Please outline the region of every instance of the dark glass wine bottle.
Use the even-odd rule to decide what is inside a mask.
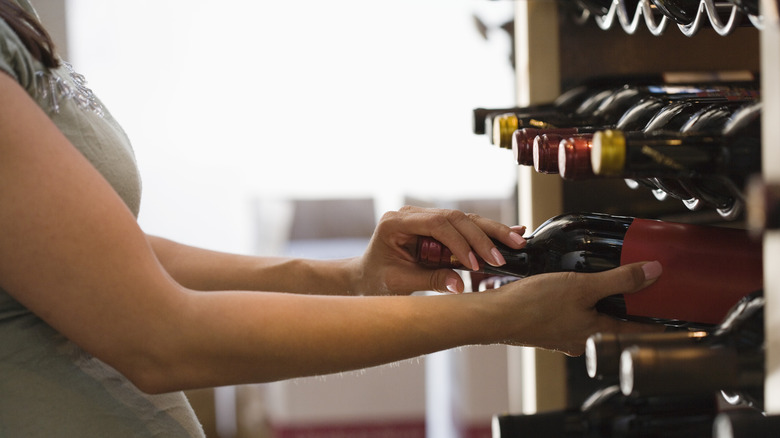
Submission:
[[[602,175],[625,177],[656,177],[660,176],[684,178],[706,175],[727,175],[746,176],[761,170],[760,103],[754,103],[736,112],[721,132],[714,133],[705,131],[676,133],[670,132],[630,133],[612,130],[595,132],[591,157],[594,173]]]
[[[554,101],[540,104],[521,107],[491,108],[483,108],[481,107],[473,109],[472,129],[474,134],[491,134],[487,129],[492,128],[493,118],[497,116],[505,114],[534,115],[554,113],[564,113],[573,111],[586,99],[596,93],[608,88],[616,88],[615,81],[620,79],[600,78],[595,78],[581,85],[571,88],[557,97]]]
[[[780,436],[780,415],[765,415],[755,410],[739,409],[741,410],[726,410],[717,415],[714,421],[712,438],[775,438]]]
[[[740,188],[744,186],[744,176],[731,174],[729,178],[715,177],[677,177],[653,178],[657,185],[676,197],[680,198],[689,209],[694,210],[706,205],[714,207],[724,218],[735,218],[742,210],[742,194]],[[669,130],[674,130],[686,133],[694,133],[703,132],[718,133],[722,130],[724,125],[728,125],[735,111],[757,101],[749,102],[738,99],[734,101],[706,106],[700,109],[694,106],[675,106],[671,105],[661,112],[648,123],[645,131],[649,132]]]
[[[497,242],[496,246],[508,263],[495,268],[481,261],[479,271],[521,277],[551,272],[573,271],[578,272],[598,272],[633,262],[659,260],[664,268],[664,274],[652,285],[637,293],[609,297],[597,303],[598,310],[622,319],[649,321],[655,319],[674,325],[682,321],[704,326],[717,325],[741,296],[762,288],[762,257],[761,244],[750,237],[746,231],[730,228],[692,225],[594,213],[566,214],[549,219],[530,235],[524,248],[515,250]],[[462,269],[464,265],[441,243],[430,237],[419,237],[417,247],[417,262],[430,267]]]
[[[650,95],[642,97],[622,113],[609,115],[602,113],[603,119],[618,118],[603,125],[581,125],[581,121],[572,118],[566,126],[551,128],[518,126],[511,140],[511,145],[515,158],[520,165],[533,165],[533,143],[537,137],[546,134],[565,136],[577,134],[593,133],[599,130],[614,129],[625,131],[649,131],[661,129],[677,130],[701,111],[706,110],[707,120],[696,120],[694,125],[703,126],[707,123],[716,123],[715,115],[726,117],[730,115],[729,109],[733,109],[748,102],[755,101],[756,95],[751,88],[741,89],[737,88],[703,92],[695,96],[684,87],[678,96],[672,91],[672,87],[665,87],[670,93],[658,95]],[[607,105],[610,101],[604,100],[600,105]],[[622,110],[621,106],[615,106],[615,110]],[[553,165],[543,166],[550,169]]]
[[[666,16],[679,25],[684,26],[689,26],[694,24],[697,18],[701,15],[705,17],[699,23],[700,26],[710,27],[714,24],[706,17],[707,14],[701,9],[705,7],[702,0],[650,0],[662,14]],[[714,1],[710,3],[715,9],[714,13],[719,16],[722,21],[727,21],[732,12],[734,2],[722,2]],[[742,21],[738,20],[734,24],[742,26]]]
[[[530,134],[536,134],[532,141],[532,163],[537,172],[544,173],[559,173],[560,166],[558,149],[561,142],[571,137],[580,137],[580,145],[592,138],[592,133],[602,129],[612,128],[628,132],[643,129],[646,125],[669,100],[653,96],[642,98],[624,112],[619,118],[616,124],[597,127],[589,126],[569,128],[529,130],[525,136],[516,132],[512,146],[517,158],[526,154],[527,143],[522,143],[521,139],[527,142]],[[589,161],[586,167],[590,167]]]
[[[679,130],[686,122],[700,111],[712,108],[714,104],[709,100],[682,100],[670,102],[653,97],[644,99],[625,113],[613,128],[624,131],[654,131],[662,128],[668,130]],[[597,177],[592,170],[591,160],[592,134],[600,129],[591,129],[587,128],[578,129],[578,133],[587,133],[591,135],[576,135],[572,133],[562,132],[563,136],[569,135],[559,144],[558,165],[559,173],[565,179],[571,180],[578,179],[587,179]],[[665,192],[681,199],[687,200],[693,197],[674,181],[660,181],[655,179],[648,185],[660,188]],[[546,130],[538,130],[537,134],[546,132]]]
[[[760,408],[763,404],[764,368],[765,357],[764,348],[764,298],[762,293],[757,292],[742,299],[710,336],[704,337],[699,344],[651,346],[636,345],[623,350],[620,359],[620,387],[625,395],[701,394],[721,391],[728,401],[739,400]]]
[[[763,300],[761,292],[754,292],[740,299],[718,325],[709,330],[668,330],[662,333],[597,333],[589,337],[586,343],[586,371],[591,378],[618,379],[620,356],[625,349],[633,346],[658,348],[684,346],[702,346],[733,345],[740,349],[759,348],[763,342],[763,319],[757,313],[762,307]]]
[[[751,95],[731,101],[713,104],[712,101],[686,100],[673,102],[665,106],[648,121],[645,127],[633,131],[653,132],[661,130],[666,131],[678,131],[685,129],[692,131],[720,129],[727,122],[733,111],[754,100]],[[724,187],[725,183],[721,181],[700,181],[689,179],[662,177],[650,177],[640,178],[636,177],[631,180],[641,183],[651,189],[657,198],[662,199],[667,195],[679,199],[691,210],[696,210],[705,205],[710,205],[721,209],[729,214],[738,214],[733,188]],[[559,147],[558,166],[559,172],[564,179],[587,179],[597,177],[592,168],[591,160],[592,136],[583,136],[579,138],[564,139]],[[640,117],[633,117],[635,121],[640,123],[644,120]],[[636,128],[636,123],[630,128]]]
[[[703,86],[626,86],[604,90],[594,93],[577,106],[573,112],[565,112],[554,110],[549,112],[525,114],[507,113],[497,115],[492,119],[491,138],[493,144],[502,148],[512,148],[513,133],[520,128],[528,127],[544,129],[566,127],[602,126],[615,124],[627,110],[645,98],[654,97],[658,99],[677,100],[697,99],[702,100],[717,100],[743,98],[754,94],[755,87],[751,84],[739,86],[728,84],[719,84]]]
[[[566,128],[533,128],[527,127],[516,130],[513,135],[512,142],[512,150],[518,165],[534,166],[533,150],[534,141],[539,135],[550,134],[555,134],[563,136],[568,136],[588,132],[588,128],[580,128],[576,127]]]
[[[712,431],[712,424],[718,412],[716,397],[696,395],[692,396],[649,397],[645,398],[627,397],[621,394],[617,386],[608,386],[597,391],[588,398],[578,410],[574,408],[526,415],[495,415],[492,420],[492,436],[496,438],[535,437],[544,438],[626,438],[632,437],[679,438],[709,437]]]
[[[626,349],[633,346],[644,346],[691,345],[708,336],[710,332],[699,330],[676,330],[659,333],[597,333],[587,338],[585,351],[586,371],[589,377],[596,379],[618,380],[619,375],[620,354]]]
[[[687,25],[693,23],[699,13],[699,9],[701,4],[701,0],[651,0],[661,13],[679,24]]]

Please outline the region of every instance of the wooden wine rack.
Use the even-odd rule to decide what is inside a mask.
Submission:
[[[743,26],[730,25],[713,15],[715,4],[712,0],[702,0],[697,26],[679,26],[660,16],[651,8],[648,0],[640,0],[639,9],[630,14],[624,9],[623,0],[615,0],[608,15],[596,18],[586,12],[568,7],[574,3],[543,0],[515,0],[516,103],[520,106],[551,101],[566,87],[586,77],[610,74],[652,73],[676,71],[704,71],[747,70],[761,73],[763,112],[763,179],[767,182],[780,182],[780,148],[774,147],[772,139],[780,138],[780,124],[770,122],[780,119],[780,20],[778,0],[762,0],[760,16],[744,16],[753,25]],[[567,407],[567,358],[560,354],[530,348],[514,347],[509,350],[509,409],[514,413],[532,413]],[[518,221],[532,229],[568,208],[569,191],[586,186],[583,193],[610,190],[610,185],[588,186],[588,182],[567,183],[557,176],[536,173],[532,167],[518,167]],[[780,270],[771,268],[780,266],[780,231],[769,231],[764,234],[764,280],[767,299],[767,354],[766,408],[769,413],[780,413],[780,331],[776,326],[780,325]],[[641,216],[642,212],[620,210],[624,205],[612,205],[616,210],[611,212]]]

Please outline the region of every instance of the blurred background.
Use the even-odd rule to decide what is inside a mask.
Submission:
[[[139,222],[146,231],[192,245],[241,253],[329,258],[360,255],[380,214],[408,203],[466,209],[512,224],[515,219],[516,168],[509,151],[495,148],[471,133],[471,110],[475,107],[507,107],[515,104],[511,25],[513,2],[474,0],[317,1],[183,0],[38,0],[33,2],[60,46],[61,51],[122,124],[133,142],[145,186]],[[489,436],[490,415],[506,410],[506,352],[502,346],[452,351],[352,374],[188,393],[210,437],[342,437]]]

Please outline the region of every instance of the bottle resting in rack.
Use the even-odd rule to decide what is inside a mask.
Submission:
[[[683,100],[672,102],[656,110],[659,99],[647,99],[629,110],[623,115],[616,125],[609,127],[588,128],[580,129],[577,133],[577,128],[570,128],[568,133],[560,128],[561,141],[568,143],[562,152],[559,146],[558,165],[560,175],[565,179],[587,179],[597,177],[592,170],[591,159],[592,138],[595,132],[608,129],[631,133],[636,132],[651,133],[657,131],[680,131],[683,127],[694,130],[714,129],[713,126],[720,128],[726,123],[732,111],[754,101],[749,96],[747,100],[739,99],[726,102],[713,103],[712,100]],[[662,185],[672,196],[685,200],[693,196],[677,186],[670,189],[669,185],[680,186],[676,182],[667,180],[653,182],[657,185]],[[559,134],[554,130],[535,130],[540,135],[549,131],[553,134]],[[687,123],[692,119],[696,119],[696,123]]]
[[[605,76],[599,76],[588,79],[577,85],[570,88],[551,102],[520,107],[488,108],[479,107],[473,109],[472,129],[475,135],[487,134],[492,136],[489,131],[492,127],[493,118],[499,115],[509,113],[538,116],[551,113],[560,114],[570,113],[576,110],[584,101],[605,90],[613,90],[626,85],[638,86],[643,85],[673,84],[684,83],[703,83],[724,82],[749,84],[755,80],[754,74],[747,72],[741,72],[735,77],[720,78],[717,74],[697,72],[668,72],[657,74],[644,74]],[[613,0],[606,0],[608,4]]]
[[[695,325],[710,326],[719,323],[733,305],[743,296],[762,287],[762,254],[760,242],[752,239],[746,231],[720,227],[700,226],[594,213],[566,214],[549,219],[530,235],[524,248],[516,251],[496,241],[497,247],[507,262],[503,267],[493,267],[481,260],[479,271],[521,277],[551,272],[597,272],[634,262],[659,260],[665,272],[654,284],[637,293],[611,296],[596,304],[599,311],[624,319],[663,322],[673,326],[681,321]],[[441,243],[431,237],[418,237],[417,258],[419,263],[430,267],[462,269],[464,265]]]
[[[764,367],[764,296],[759,291],[742,299],[720,326],[709,336],[702,338],[699,343],[662,345],[635,345],[624,350],[620,358],[620,386],[624,394],[637,396],[683,394],[700,394],[722,392],[728,402],[735,404],[746,404],[761,409],[763,405]]]
[[[658,176],[685,177],[718,174],[748,175],[760,171],[760,149],[761,145],[760,130],[760,104],[756,103],[737,111],[719,134],[705,131],[678,133],[663,131],[652,133],[626,133],[614,130],[601,131],[594,134],[594,143],[592,151],[592,165],[595,173],[605,175],[636,177]]]
[[[663,118],[657,121],[654,129],[658,129],[657,125],[662,121],[668,125],[668,129],[676,129],[673,123],[685,116],[685,112],[689,112],[689,117],[693,115],[690,108],[701,109],[718,103],[722,105],[735,105],[735,102],[745,102],[755,100],[752,90],[745,90],[737,96],[729,95],[733,90],[723,95],[714,94],[708,97],[698,96],[694,98],[685,97],[677,99],[660,97],[651,95],[643,97],[621,114],[615,123],[593,126],[566,126],[554,128],[542,128],[524,127],[515,131],[511,141],[511,147],[519,165],[536,165],[533,160],[533,149],[539,136],[546,135],[555,135],[564,138],[578,134],[592,134],[598,130],[614,129],[624,131],[637,131],[648,130],[649,123],[654,119]],[[551,166],[542,166],[549,169]]]
[[[589,337],[586,342],[585,354],[586,370],[589,377],[599,379],[617,380],[619,376],[620,355],[624,349],[637,345],[644,346],[691,345],[708,336],[710,332],[701,330],[675,330],[658,333],[597,333]]]
[[[633,346],[658,348],[683,346],[703,346],[732,345],[744,350],[760,348],[764,340],[762,315],[757,313],[764,307],[762,293],[757,291],[740,299],[721,322],[710,330],[675,330],[658,333],[596,333],[587,339],[585,353],[587,374],[592,378],[618,378],[619,374],[620,355],[626,349]]]
[[[532,155],[532,163],[536,171],[542,173],[561,173],[559,159],[559,147],[562,141],[578,138],[580,144],[590,141],[593,133],[599,130],[611,128],[630,132],[642,129],[664,106],[667,101],[658,97],[650,96],[641,99],[629,108],[621,115],[616,124],[599,127],[561,128],[538,129],[530,128],[516,131],[512,140],[512,147],[519,164],[524,160],[528,146],[528,138],[531,134],[535,135],[531,143]]]
[[[526,127],[543,129],[564,127],[567,128],[606,125],[615,124],[626,111],[644,99],[653,98],[670,101],[695,99],[701,101],[709,100],[722,101],[733,99],[745,99],[756,95],[756,85],[751,83],[739,85],[722,83],[697,86],[625,86],[596,92],[580,103],[574,111],[566,112],[556,110],[534,113],[512,113],[500,114],[493,117],[490,137],[494,145],[504,148],[512,148],[514,131]]]
[[[518,437],[545,438],[572,438],[595,437],[606,438],[651,437],[676,438],[709,437],[712,431],[712,424],[718,413],[717,401],[714,396],[690,395],[639,398],[623,396],[617,386],[608,386],[595,392],[578,408],[572,408],[525,415],[495,415],[492,420],[492,438],[514,438]]]

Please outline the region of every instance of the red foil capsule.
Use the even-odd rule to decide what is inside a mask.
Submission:
[[[534,165],[533,156],[533,144],[536,137],[545,134],[557,134],[565,136],[576,134],[579,132],[579,128],[523,128],[515,131],[512,140],[512,150],[519,165]]]
[[[591,162],[592,134],[579,134],[568,138],[564,138],[559,144],[557,162],[558,160],[558,170],[561,177],[568,180],[587,179],[597,177],[593,172]]]
[[[534,161],[534,167],[537,172],[549,174],[558,173],[558,146],[563,137],[561,134],[548,133],[536,137],[534,141],[533,155]]]

